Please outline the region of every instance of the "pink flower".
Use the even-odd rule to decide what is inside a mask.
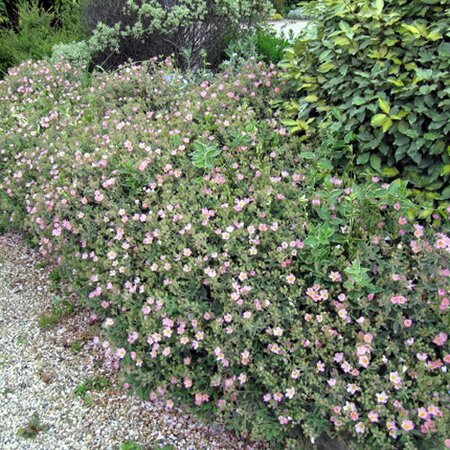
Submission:
[[[382,404],[386,404],[389,398],[387,394],[383,391],[384,392],[378,393],[376,394],[377,402]]]
[[[286,277],[286,281],[290,284],[294,284],[296,279],[295,275],[291,274],[290,274]]]
[[[131,332],[128,336],[128,342],[131,344],[135,342],[138,338],[138,333],[135,331]]]
[[[295,392],[295,388],[291,387],[287,389],[285,394],[288,399],[292,399],[294,397],[296,390]]]
[[[278,402],[281,402],[283,398],[283,394],[279,392],[278,392],[273,395],[273,399]]]
[[[394,295],[392,296],[391,297],[391,303],[394,304],[406,304],[407,302],[407,298],[401,295]]]
[[[423,407],[419,408],[418,409],[418,417],[424,420],[428,420],[429,416],[429,414],[427,410]]]
[[[284,425],[288,424],[289,420],[289,419],[283,416],[279,416],[278,419],[280,424]]]
[[[119,348],[116,352],[116,354],[119,359],[123,359],[124,358],[126,354],[126,350],[123,348]]]
[[[401,427],[406,431],[410,431],[414,429],[414,425],[412,421],[408,420],[403,420],[401,424]]]
[[[443,346],[446,342],[448,338],[448,336],[446,333],[442,332],[440,332],[434,339],[433,341],[436,345],[441,346]]]
[[[202,393],[199,393],[195,394],[195,403],[197,406],[201,406],[204,403],[209,401],[209,395],[207,394]]]
[[[402,381],[397,371],[395,372],[391,372],[389,376],[390,381],[396,386],[397,386],[401,385]]]
[[[333,272],[333,271],[329,273],[329,277],[331,281],[336,282],[341,282],[342,280],[341,274],[338,272]]]

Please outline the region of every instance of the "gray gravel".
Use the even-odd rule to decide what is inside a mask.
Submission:
[[[120,449],[122,442],[132,441],[152,449],[166,444],[176,449],[260,449],[261,445],[245,445],[229,433],[217,427],[210,427],[203,425],[179,410],[167,412],[162,406],[126,395],[123,391],[113,388],[88,394],[93,401],[89,405],[81,398],[74,395],[74,389],[89,377],[105,375],[98,363],[98,356],[88,344],[78,353],[63,345],[73,338],[73,333],[86,333],[89,326],[86,313],[68,319],[49,331],[42,330],[37,323],[37,319],[42,312],[50,307],[52,295],[49,288],[48,275],[49,270],[36,268],[38,257],[17,234],[0,236],[0,450],[45,450]],[[20,428],[25,428],[35,413],[44,428],[34,439],[26,439],[17,434]]]

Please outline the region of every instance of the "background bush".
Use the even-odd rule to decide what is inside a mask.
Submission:
[[[269,63],[279,63],[283,58],[284,54],[284,50],[290,46],[289,41],[282,37],[278,37],[274,31],[269,28],[260,27],[260,29],[251,34],[245,33],[234,37],[229,43],[225,52],[226,57],[221,67],[225,67],[231,64],[239,66],[246,63],[251,57]]]
[[[207,417],[222,421],[245,436],[269,439],[276,448],[306,448],[310,439],[319,445],[327,434],[341,437],[353,448],[413,449],[442,448],[448,429],[448,315],[450,283],[448,221],[434,228],[414,220],[414,207],[407,197],[405,184],[399,181],[388,185],[373,177],[359,184],[349,175],[336,175],[333,160],[314,148],[300,147],[273,115],[269,104],[284,92],[273,68],[251,62],[237,73],[229,70],[212,78],[190,82],[168,62],[123,68],[111,74],[96,74],[90,79],[69,64],[24,63],[0,85],[0,178],[0,209],[5,224],[29,231],[43,254],[58,260],[60,272],[96,311],[107,335],[106,352],[121,367],[124,377],[142,397],[165,400],[167,408],[180,401]]]
[[[261,30],[257,32],[255,36],[258,53],[261,59],[269,63],[276,63],[280,62],[283,58],[285,49],[290,46],[290,42],[282,37],[278,37],[273,31]]]
[[[199,68],[207,64],[215,66],[222,60],[228,39],[232,36],[257,25],[262,18],[266,17],[271,8],[270,0],[240,0],[236,1],[200,0],[153,1],[149,0],[138,2],[103,0],[87,0],[84,17],[88,28],[93,34],[90,44],[98,51],[95,60],[104,66],[114,67],[129,60],[142,61],[158,56],[174,55],[179,66],[187,68]]]
[[[370,163],[374,169],[392,175],[400,173],[416,187],[439,192],[435,197],[450,199],[450,156],[449,152],[450,76],[449,66],[450,46],[450,18],[446,0],[427,1],[421,0],[380,0],[372,2],[358,1],[325,0],[310,2],[308,13],[314,16],[316,27],[301,37],[290,52],[284,65],[287,70],[287,79],[291,81],[296,91],[285,105],[285,109],[294,119],[290,124],[295,132],[310,133],[328,127],[345,135],[347,142],[354,142],[358,154],[357,161],[360,165]]]
[[[62,6],[57,13],[53,11],[48,11],[39,6],[37,1],[23,1],[18,4],[18,19],[17,28],[8,27],[0,31],[0,77],[5,75],[8,69],[28,59],[37,60],[50,56],[54,45],[78,40],[84,37],[84,31],[81,21],[80,10],[76,3]]]
[[[290,20],[304,20],[308,19],[308,16],[303,8],[296,8],[291,10],[290,10],[287,15],[286,18]]]

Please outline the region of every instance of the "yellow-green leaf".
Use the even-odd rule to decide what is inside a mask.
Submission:
[[[388,116],[384,114],[376,114],[376,115],[372,117],[371,124],[372,126],[376,127],[380,127],[384,124],[386,119],[388,119]]]
[[[283,125],[291,127],[291,126],[295,126],[298,125],[298,121],[297,120],[289,119],[285,119],[281,121]]]
[[[416,35],[420,35],[420,30],[415,26],[411,24],[402,24],[401,27],[405,30],[411,33],[412,34]]]
[[[341,36],[339,36],[334,39],[336,45],[341,46],[346,46],[350,45],[350,41],[348,38]]]
[[[382,126],[382,130],[383,132],[387,132],[391,127],[393,125],[393,121],[388,117],[385,121]]]
[[[431,214],[435,211],[432,209],[426,209],[419,214],[419,218],[424,219],[425,219],[431,216]]]
[[[389,130],[389,129],[393,124],[392,119],[391,121],[390,117],[385,114],[377,114],[372,118],[371,123],[371,125],[375,127],[381,127],[383,132],[385,132]]]
[[[396,86],[400,87],[404,86],[404,82],[402,80],[394,79],[388,79],[387,81]]]
[[[447,164],[443,166],[441,173],[442,176],[445,176],[450,175],[450,164]]]
[[[379,98],[378,101],[379,106],[382,111],[387,114],[389,114],[390,110],[390,104],[385,100],[381,98]]]
[[[398,175],[399,173],[398,169],[394,168],[391,167],[391,168],[386,167],[381,170],[382,174],[388,177],[393,177]]]
[[[375,0],[375,8],[378,15],[380,15],[382,13],[384,6],[384,0]]]
[[[310,103],[318,101],[318,97],[316,95],[312,94],[310,95],[309,95],[304,99],[305,101]]]
[[[318,69],[316,70],[320,73],[326,73],[333,69],[335,66],[332,62],[328,61],[320,65]]]
[[[435,30],[427,34],[427,39],[434,41],[439,40],[443,38],[442,34]]]

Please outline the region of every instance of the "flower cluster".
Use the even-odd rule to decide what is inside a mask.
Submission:
[[[442,448],[446,436],[449,347],[447,323],[450,293],[450,241],[445,224],[431,226],[414,219],[413,207],[401,182],[385,184],[377,178],[357,183],[345,175],[335,173],[329,161],[316,157],[287,135],[268,105],[282,89],[274,68],[251,62],[238,73],[226,72],[196,83],[186,81],[168,61],[147,66],[128,66],[112,74],[94,75],[91,80],[62,62],[53,69],[44,63],[26,64],[14,70],[0,86],[0,112],[6,119],[0,126],[0,205],[9,224],[30,232],[43,253],[57,260],[72,286],[102,318],[107,339],[104,345],[120,364],[127,382],[148,398],[173,397],[239,429],[252,429],[253,436],[285,440],[302,434],[313,440],[322,435],[351,435],[369,448],[433,448]],[[198,168],[191,159],[195,142],[220,149],[211,168]]]

